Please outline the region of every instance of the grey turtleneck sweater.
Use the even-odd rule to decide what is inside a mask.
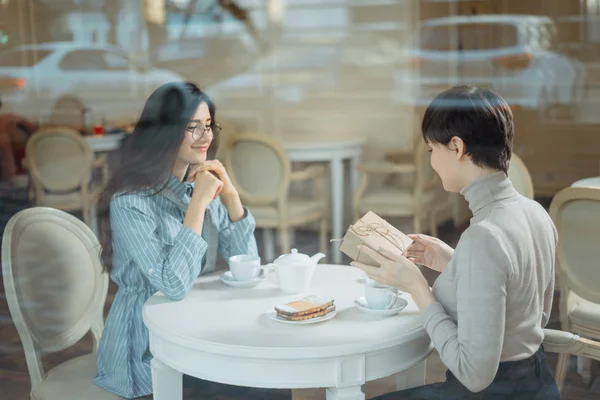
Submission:
[[[469,228],[462,234],[450,263],[433,285],[433,293],[437,301],[422,311],[421,320],[442,360],[451,372],[472,392],[482,391],[493,381],[500,362],[526,359],[537,351],[543,340],[543,328],[549,320],[554,289],[555,250],[558,236],[553,222],[541,205],[520,195],[502,171],[476,180],[462,190],[473,214]]]

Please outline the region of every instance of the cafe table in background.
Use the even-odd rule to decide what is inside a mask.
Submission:
[[[360,387],[367,382],[395,375],[396,390],[425,384],[425,360],[433,349],[429,337],[419,322],[419,312],[410,295],[401,295],[409,304],[396,315],[386,317],[369,315],[359,310],[353,302],[364,295],[363,273],[351,266],[317,264],[310,291],[302,294],[286,294],[279,289],[273,274],[254,288],[235,288],[224,284],[217,273],[199,278],[183,301],[171,301],[159,292],[145,303],[143,310],[144,321],[149,330],[154,400],[182,400],[182,374],[220,383],[250,387],[292,389],[294,399],[306,398],[306,388],[325,388],[322,398],[329,400],[364,400],[365,395]],[[337,313],[332,319],[312,324],[289,324],[274,320],[267,315],[277,305],[300,299],[310,294],[334,298]]]
[[[600,188],[600,176],[595,177],[585,178],[584,178],[573,183],[571,186],[576,187],[595,187]]]

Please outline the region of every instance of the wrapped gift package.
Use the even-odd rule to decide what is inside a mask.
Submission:
[[[352,225],[347,231],[340,246],[341,251],[355,261],[374,266],[379,266],[380,264],[364,253],[359,250],[358,246],[363,244],[375,250],[382,249],[386,249],[391,253],[403,255],[405,250],[413,242],[410,238],[373,212],[370,211]]]

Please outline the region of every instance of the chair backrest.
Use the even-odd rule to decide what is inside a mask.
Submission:
[[[231,121],[226,119],[219,119],[219,123],[222,129],[219,136],[219,147],[215,156],[215,159],[223,161],[225,157],[225,155],[229,150],[232,141],[239,133],[238,127]]]
[[[95,235],[82,221],[62,211],[44,207],[35,207],[20,211],[10,219],[4,233],[2,243],[2,270],[7,301],[11,315],[23,345],[33,391],[44,377],[44,370],[38,354],[64,350],[79,341],[88,331],[92,331],[95,352],[103,329],[103,310],[108,288],[108,274],[103,271],[99,257],[100,246]]]
[[[532,179],[527,167],[521,158],[517,154],[513,153],[509,165],[508,176],[516,190],[522,195],[533,200],[534,196],[534,189]]]
[[[237,189],[242,199],[249,205],[266,205],[286,201],[290,183],[291,169],[290,163],[287,155],[279,143],[274,139],[266,135],[249,133],[235,136],[229,143],[228,149],[224,156],[226,168],[234,185]]]
[[[559,239],[556,253],[558,266],[557,270],[561,293],[567,294],[571,290],[581,297],[595,303],[600,303],[600,271],[598,260],[598,247],[600,243],[600,188],[582,187],[568,187],[556,194],[551,203],[549,213],[557,228]]]
[[[90,178],[93,162],[93,153],[87,142],[75,130],[68,128],[50,128],[39,131],[28,140],[26,148],[26,155],[29,169],[34,180],[36,187],[55,192],[66,192],[81,188],[86,188]]]

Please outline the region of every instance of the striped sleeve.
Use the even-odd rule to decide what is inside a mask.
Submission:
[[[128,255],[154,288],[174,300],[181,300],[190,289],[195,278],[199,275],[201,268],[201,261],[207,249],[207,244],[201,236],[184,226],[176,236],[172,246],[161,241],[157,233],[157,220],[151,208],[150,200],[134,195],[122,195],[114,199],[111,204],[110,214],[113,242],[117,242],[124,247]]]
[[[244,206],[244,216],[240,221],[232,222],[226,207],[221,203],[220,199],[213,201],[216,214],[217,226],[219,233],[219,253],[226,259],[234,255],[247,254],[258,255],[257,245],[254,234],[255,228],[255,219],[247,208]]]

